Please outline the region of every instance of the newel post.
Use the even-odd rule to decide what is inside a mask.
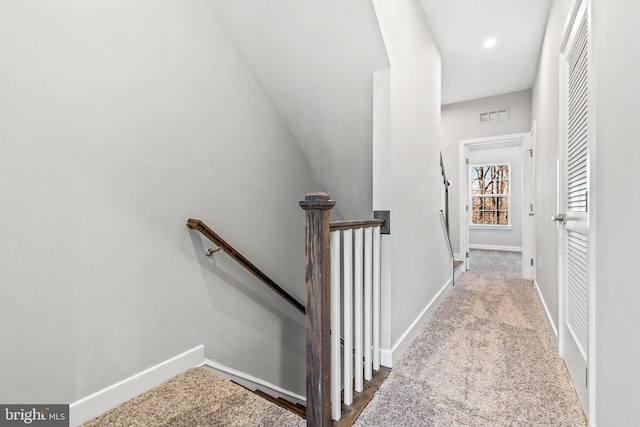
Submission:
[[[330,211],[335,204],[325,192],[306,194],[304,201],[300,201],[300,206],[306,211],[306,297],[307,301],[306,322],[306,341],[307,399],[306,406],[308,426],[327,427],[331,426],[330,375],[331,366],[330,341]]]

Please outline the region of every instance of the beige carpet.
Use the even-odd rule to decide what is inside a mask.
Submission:
[[[392,371],[389,377],[356,422],[359,427],[500,426],[586,426],[585,420],[563,363],[558,357],[531,282],[520,278],[520,256],[512,253],[473,251],[470,270],[461,276]],[[228,426],[306,426],[306,421],[201,367],[189,371],[150,391],[145,393],[89,422],[85,426],[164,426],[169,427]]]
[[[389,377],[354,425],[361,427],[429,426],[585,426],[586,422],[562,360],[558,357],[531,282],[520,278],[520,254],[484,251],[475,253],[471,260],[471,271],[462,274],[413,343],[393,369]]]
[[[83,425],[85,427],[137,426],[152,427],[244,427],[265,426],[302,427],[307,424],[304,420],[291,412],[267,401],[239,386],[219,377],[205,368],[194,368],[157,387],[111,410]]]

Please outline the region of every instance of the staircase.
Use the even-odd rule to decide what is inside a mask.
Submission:
[[[84,427],[100,427],[117,425],[159,427],[180,426],[201,427],[224,426],[268,426],[305,427],[305,421],[299,414],[299,408],[297,413],[291,412],[290,408],[284,409],[282,403],[270,397],[267,401],[263,393],[254,393],[239,385],[215,374],[205,367],[200,367],[189,370],[154,388],[128,401],[82,425]]]
[[[330,211],[335,204],[326,193],[310,193],[299,204],[306,212],[306,306],[293,297],[202,221],[195,219],[187,220],[187,226],[200,233],[218,247],[206,251],[207,256],[223,251],[306,317],[307,389],[305,407],[261,390],[253,390],[255,394],[299,415],[305,414],[308,426],[351,426],[389,374],[390,369],[380,365],[381,308],[381,226],[385,223],[382,219],[330,222]]]

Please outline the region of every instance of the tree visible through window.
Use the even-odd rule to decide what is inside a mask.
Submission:
[[[470,170],[471,184],[471,204],[472,208],[471,217],[471,225],[509,225],[510,189],[510,168],[508,164],[495,164],[489,165],[471,166]]]

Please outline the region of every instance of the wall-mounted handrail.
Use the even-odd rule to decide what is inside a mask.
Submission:
[[[442,191],[441,208],[440,213],[443,229],[446,239],[447,245],[452,263],[452,283],[455,284],[455,257],[452,246],[450,236],[450,203],[451,183],[447,178],[442,153],[441,151],[440,154],[441,180],[442,178],[441,187]]]
[[[446,175],[442,153],[440,153],[440,158],[441,174],[442,182],[441,184],[444,191],[444,197],[443,206],[446,230],[448,235],[450,231],[450,190],[451,184]]]
[[[210,240],[237,262],[241,265],[270,288],[302,313],[306,314],[305,306],[297,300],[276,283],[232,246],[210,228],[206,224],[200,220],[194,219],[188,219],[187,226],[192,229],[197,230]]]
[[[444,234],[452,264],[452,286],[455,285],[455,258],[452,246],[446,221],[444,212],[440,209],[440,216]]]
[[[450,257],[454,258],[454,254],[449,234],[447,229],[445,217],[444,213],[441,209],[440,211],[441,223],[442,223],[443,229],[445,235],[447,246],[449,251]]]

